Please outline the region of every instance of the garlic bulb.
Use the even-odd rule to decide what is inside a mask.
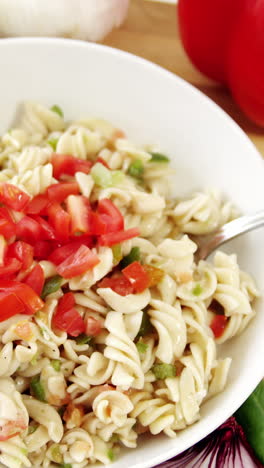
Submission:
[[[100,40],[114,28],[120,26],[126,15],[128,7],[129,0],[0,0],[0,36],[4,37],[21,36],[49,36],[64,37],[94,41]]]

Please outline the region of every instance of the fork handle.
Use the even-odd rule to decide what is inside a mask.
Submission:
[[[227,223],[214,233],[208,243],[203,243],[205,244],[200,247],[199,258],[204,259],[213,251],[219,246],[232,239],[239,236],[239,235],[264,226],[264,209],[255,213],[242,216]]]

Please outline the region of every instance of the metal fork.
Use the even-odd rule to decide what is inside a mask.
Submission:
[[[198,248],[195,253],[195,257],[196,261],[207,258],[214,250],[226,242],[247,232],[264,226],[264,209],[253,214],[245,215],[231,221],[222,226],[217,230],[209,234],[205,235],[190,235],[189,237],[197,244]]]

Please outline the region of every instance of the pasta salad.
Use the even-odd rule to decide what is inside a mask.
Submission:
[[[66,123],[60,107],[47,108],[37,103],[27,102],[16,126],[0,138],[0,310],[0,463],[7,468],[42,467],[84,468],[98,461],[106,465],[116,458],[121,447],[135,448],[141,434],[148,433],[154,436],[161,433],[173,438],[179,431],[199,420],[201,404],[225,388],[232,359],[217,357],[217,346],[242,332],[255,314],[252,303],[258,292],[253,279],[239,268],[236,256],[217,251],[212,262],[193,260],[197,245],[190,239],[189,234],[207,234],[236,216],[236,210],[215,191],[198,192],[185,199],[171,199],[168,181],[172,173],[168,157],[151,147],[138,147],[130,142],[122,131],[102,120],[90,119]]]

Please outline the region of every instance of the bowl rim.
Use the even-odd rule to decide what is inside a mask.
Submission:
[[[259,164],[260,159],[264,162],[261,154],[247,135],[231,116],[209,97],[193,85],[174,73],[151,61],[128,52],[102,44],[87,42],[80,40],[64,38],[38,37],[15,37],[10,38],[2,38],[0,41],[0,50],[6,47],[11,46],[17,47],[38,45],[44,47],[51,44],[55,47],[70,47],[95,51],[105,54],[110,54],[115,57],[121,57],[126,61],[133,62],[138,66],[144,67],[148,73],[157,73],[166,80],[172,80],[180,87],[195,95],[207,106],[208,112],[213,112],[229,126],[232,131],[236,133],[237,137],[243,140],[244,145],[246,145],[253,163]],[[177,444],[166,452],[155,456],[155,460],[142,460],[130,466],[133,468],[149,468],[154,466],[153,463],[158,464],[170,459],[187,449],[201,440],[216,429],[238,409],[253,391],[263,377],[263,370],[260,365],[254,373],[247,385],[246,390],[243,387],[238,394],[234,395],[234,399],[231,405],[222,407],[221,413],[217,412],[215,416],[214,422],[210,421],[209,427],[210,427],[209,433],[205,426],[200,428],[198,432],[191,435],[186,446],[181,452],[177,452]],[[183,431],[188,431],[188,427]]]

